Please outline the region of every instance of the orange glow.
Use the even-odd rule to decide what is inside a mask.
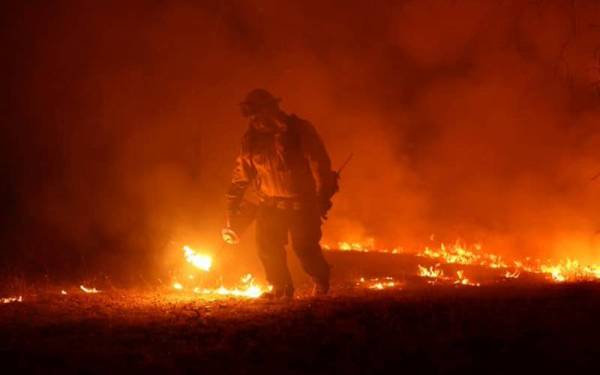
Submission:
[[[427,247],[420,253],[416,255],[429,258],[438,259],[445,263],[455,264],[476,265],[494,268],[506,268],[507,265],[501,256],[493,254],[483,253],[481,244],[476,244],[469,248],[456,241],[455,245],[447,246],[442,243],[438,249],[434,250],[428,247]]]
[[[206,289],[196,288],[192,291],[197,294],[208,295],[215,295],[231,297],[235,297],[256,298],[260,297],[264,292],[260,287],[252,285],[245,288],[227,288],[223,286],[216,289]]]
[[[559,282],[595,281],[600,279],[600,264],[581,264],[578,260],[570,259],[556,261],[528,258],[508,260],[497,254],[484,252],[481,244],[475,244],[471,246],[467,246],[457,241],[451,245],[441,243],[437,249],[427,247],[414,255],[420,257],[434,260],[439,263],[435,266],[425,267],[418,265],[418,276],[434,279],[443,279],[444,275],[438,264],[458,264],[483,267],[491,269],[507,269],[503,276],[507,279],[517,279],[524,273],[542,274],[550,281]],[[338,243],[337,251],[375,252],[397,254],[397,248],[392,251],[386,249],[378,250],[372,247],[373,239],[363,243],[359,242],[342,242]],[[336,249],[329,245],[323,245],[324,250],[332,250]],[[461,281],[460,283],[469,285],[470,281]],[[464,280],[461,275],[458,280]],[[510,272],[508,268],[514,269]]]
[[[451,282],[456,285],[480,286],[480,283],[471,281],[469,278],[465,277],[464,270],[457,270],[455,280],[448,276],[445,276],[443,271],[440,266],[440,264],[436,264],[435,266],[425,267],[418,264],[418,275],[425,278],[429,279],[427,283],[434,284],[440,282]]]
[[[0,303],[5,304],[7,304],[17,302],[22,302],[23,300],[22,296],[17,296],[19,297],[12,297],[0,298]]]
[[[374,238],[368,238],[364,241],[342,241],[338,242],[335,246],[325,243],[321,244],[321,247],[325,250],[353,251],[358,252],[376,252],[391,253],[396,254],[401,251],[397,248],[390,249],[380,248],[376,248]]]
[[[418,265],[419,272],[419,276],[427,278],[436,279],[442,278],[444,276],[443,272],[444,271],[439,268],[439,264],[436,264],[438,265],[427,267],[429,268]]]
[[[582,265],[576,260],[567,259],[555,262],[548,260],[544,262],[539,259],[526,258],[519,260],[512,260],[512,264],[515,269],[513,272],[506,271],[505,278],[518,278],[522,272],[536,273],[545,275],[548,279],[557,282],[591,281],[600,279],[600,266],[595,264],[586,265]],[[509,262],[505,260],[500,256],[483,252],[481,245],[475,245],[471,250],[458,243],[449,247],[442,244],[438,250],[433,250],[426,248],[419,256],[435,259],[441,262],[452,264],[453,263],[503,269],[509,267]]]
[[[467,278],[464,276],[464,272],[463,270],[459,270],[455,273],[457,274],[457,278],[454,284],[466,285],[475,286],[480,286],[480,283],[476,283],[471,281]]]
[[[186,289],[190,290],[195,294],[214,297],[215,296],[250,298],[255,298],[260,297],[266,289],[256,284],[252,274],[246,272],[240,279],[239,285],[232,287],[227,287],[222,285],[217,288],[209,288],[201,286],[187,285],[187,289],[180,281],[174,281],[172,288],[180,291]],[[213,261],[211,256],[201,254],[196,251],[187,245],[183,245],[183,251],[184,257],[188,263],[192,264],[197,269],[207,272],[211,269]],[[190,274],[186,276],[188,284],[194,282],[196,275]]]
[[[240,285],[230,288],[226,287],[222,285],[216,289],[212,288],[195,287],[192,289],[193,293],[206,296],[221,296],[230,297],[253,298],[259,298],[267,289],[255,284],[254,276],[248,273],[244,275],[240,279]],[[183,290],[184,286],[180,282],[175,282],[172,287],[177,290]]]
[[[212,257],[205,255],[200,254],[185,244],[182,249],[183,249],[184,255],[187,262],[191,264],[195,267],[201,270],[206,271],[210,271],[212,264]]]
[[[29,17],[8,17],[12,40],[19,48],[10,63],[22,79],[6,80],[12,101],[4,116],[16,125],[3,145],[3,167],[11,184],[6,196],[15,225],[4,262],[19,273],[22,259],[44,259],[44,267],[31,267],[31,273],[62,273],[74,280],[68,295],[81,295],[75,279],[100,280],[97,275],[81,275],[82,269],[100,273],[116,281],[139,277],[172,288],[171,268],[189,261],[177,279],[189,292],[195,287],[219,287],[212,272],[223,264],[215,247],[196,245],[195,241],[217,242],[224,219],[224,198],[233,162],[249,121],[241,115],[239,105],[248,91],[263,86],[280,99],[281,110],[314,124],[335,171],[352,151],[355,156],[343,171],[328,220],[323,223],[324,248],[348,252],[406,254],[402,244],[420,256],[409,273],[418,274],[417,262],[428,268],[437,263],[459,265],[471,281],[480,282],[466,265],[495,269],[503,281],[541,279],[557,282],[600,280],[600,238],[600,136],[599,1],[562,1],[390,1],[373,8],[364,2],[345,2],[343,8],[318,2],[265,2],[282,6],[259,6],[250,1],[234,2],[226,7],[191,5],[186,2],[161,2],[159,7],[137,7],[121,1],[108,11],[100,1],[80,9],[43,2],[44,6],[15,5],[15,14]],[[251,235],[223,273],[234,280],[248,271],[258,273],[259,259],[251,255]],[[81,32],[65,32],[80,14],[94,18],[89,22],[76,22]],[[438,239],[414,246],[435,231],[446,243],[439,246]],[[444,275],[454,280],[457,267],[447,267]],[[451,241],[463,234],[467,245]],[[248,198],[257,199],[250,186]],[[359,41],[378,41],[365,46]]]
[[[397,289],[402,287],[403,283],[400,282],[391,277],[379,278],[373,278],[368,280],[362,277],[356,282],[356,286],[372,290]]]
[[[93,294],[100,293],[100,291],[93,287],[91,288],[85,287],[84,285],[80,285],[80,289],[84,292],[89,294]]]

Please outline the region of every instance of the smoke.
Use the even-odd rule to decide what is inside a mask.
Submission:
[[[285,3],[271,1],[101,3],[18,3],[5,8],[2,35],[11,57],[5,61],[9,96],[5,119],[8,125],[2,147],[3,169],[7,172],[3,192],[7,259],[43,272],[86,267],[112,270],[162,269],[172,261],[168,258],[182,241],[216,246],[224,208],[223,196],[245,126],[237,104],[249,89],[264,86],[283,98],[282,107],[315,123],[337,166],[352,152],[356,155],[342,175],[341,189],[324,230],[326,241],[375,239],[378,245],[416,248],[435,234],[441,240],[463,239],[505,254],[598,258],[600,219],[600,183],[589,180],[600,168],[600,96],[600,5],[591,1],[385,1],[374,5],[359,1]],[[256,259],[249,249],[245,260]]]

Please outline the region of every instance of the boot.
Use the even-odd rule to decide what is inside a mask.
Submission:
[[[329,281],[322,281],[318,282],[315,282],[313,287],[312,296],[315,297],[322,297],[327,295],[329,291],[330,288]]]
[[[285,287],[274,287],[271,291],[263,293],[260,298],[266,300],[274,301],[279,300],[289,300],[293,299],[294,293],[294,288],[291,286],[287,286]]]

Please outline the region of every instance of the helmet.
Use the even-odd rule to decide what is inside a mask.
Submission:
[[[262,88],[258,88],[251,91],[247,94],[244,100],[240,105],[244,116],[248,116],[253,114],[263,108],[273,106],[277,107],[281,99],[275,97],[268,91]]]

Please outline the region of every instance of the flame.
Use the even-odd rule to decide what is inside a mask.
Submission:
[[[551,275],[552,279],[555,281],[560,282],[564,282],[567,278],[563,275],[563,271],[561,266],[560,265],[556,265],[548,266],[542,265],[541,268],[542,272]]]
[[[512,272],[508,271],[505,272],[504,277],[508,279],[514,279],[519,278],[519,277],[521,273],[519,270],[516,270]]]
[[[387,248],[376,249],[375,244],[374,238],[368,238],[364,241],[342,241],[338,242],[336,246],[325,243],[320,246],[325,250],[329,251],[330,250],[336,249],[340,251],[369,252],[376,252],[391,253],[396,254],[401,252],[401,248],[385,249]]]
[[[464,272],[463,270],[459,270],[456,272],[457,276],[457,280],[453,283],[456,284],[463,285],[476,286],[480,286],[480,283],[476,283],[471,281],[467,278],[464,276]]]
[[[545,275],[550,280],[556,282],[563,282],[586,281],[600,280],[600,265],[582,265],[576,260],[567,259],[556,262],[547,261],[543,262],[538,259],[527,258],[512,261],[515,270],[513,272],[505,271],[504,278],[518,278],[522,272],[536,273]],[[473,249],[469,249],[458,242],[451,247],[441,244],[439,249],[434,251],[429,248],[418,254],[419,256],[431,258],[441,262],[481,266],[496,269],[504,269],[509,267],[508,262],[498,255],[482,252],[482,246],[478,244],[474,245]]]
[[[339,242],[338,245],[338,249],[342,251],[354,251],[367,252],[373,249],[372,248],[372,247],[367,244],[366,245],[358,242]]]
[[[61,290],[61,295],[67,295],[68,294],[65,290]]]
[[[253,275],[248,273],[244,275],[240,278],[241,285],[233,288],[228,288],[222,285],[218,288],[214,289],[208,288],[194,287],[192,290],[194,294],[220,296],[250,298],[258,298],[266,291],[261,287],[255,284]],[[184,288],[182,284],[178,282],[175,282],[172,287],[177,290],[183,290]]]
[[[261,296],[264,292],[261,288],[257,286],[252,285],[248,287],[240,289],[241,288],[234,288],[232,289],[222,286],[215,290],[206,289],[198,290],[194,290],[195,293],[202,294],[214,294],[222,296],[244,297],[249,298],[257,298]]]
[[[431,280],[427,281],[432,284],[433,284],[439,281],[446,282],[452,281],[452,278],[445,276],[443,271],[440,266],[440,264],[433,265],[435,266],[425,267],[418,264],[418,275]],[[465,277],[464,270],[456,270],[456,278],[452,284],[459,285],[480,286],[480,283],[474,282],[469,279]]]
[[[434,266],[430,266],[429,268],[419,265],[418,266],[419,273],[418,274],[422,277],[435,279],[444,277],[443,271],[440,267],[440,266],[441,265],[437,264]]]
[[[575,281],[591,281],[600,279],[600,265],[593,264],[591,265],[582,265],[576,260],[566,259],[568,260],[555,264],[543,264],[539,266],[540,272],[547,274],[556,282]]]
[[[17,296],[19,297],[10,297],[0,298],[0,303],[5,304],[17,302],[22,302],[23,300],[22,296]]]
[[[205,271],[210,271],[212,264],[212,257],[205,255],[198,254],[197,252],[186,245],[184,245],[183,250],[186,261],[194,266],[199,269]]]
[[[465,265],[483,267],[495,270],[504,270],[498,274],[498,278],[511,279],[518,279],[524,272],[544,275],[547,280],[554,282],[565,282],[587,280],[600,280],[600,265],[582,265],[576,260],[569,260],[556,262],[544,261],[527,257],[520,259],[506,259],[499,255],[483,251],[483,246],[478,243],[468,246],[459,241],[449,245],[440,242],[439,248],[425,247],[422,251],[413,254],[419,257],[430,259],[436,262],[433,266],[418,265],[417,275],[426,279],[429,284],[443,283],[447,285],[474,286],[482,285],[466,276],[464,270],[457,270],[455,275],[450,274],[446,275],[441,265],[446,264]],[[200,286],[191,286],[187,288],[195,294],[203,295],[251,298],[260,297],[267,289],[254,284],[254,277],[250,274],[244,274],[240,280],[241,284],[233,287],[227,287],[222,285],[217,288],[208,288]],[[369,238],[365,241],[358,241],[338,242],[336,246],[322,244],[323,249],[330,251],[336,250],[342,251],[389,253],[393,254],[404,253],[403,248],[383,249],[376,249],[374,238]],[[371,290],[382,290],[400,287],[402,283],[390,277],[365,280],[362,276],[355,285]],[[209,271],[212,266],[212,257],[205,255],[201,255],[185,244],[183,251],[186,261],[203,271]],[[174,281],[173,288],[177,290],[185,289],[184,285]],[[194,275],[188,275],[188,282],[196,280]]]
[[[391,277],[379,278],[374,278],[367,280],[362,276],[356,284],[358,286],[365,287],[372,290],[380,290],[396,288],[401,287],[402,283],[398,281]]]
[[[436,259],[445,263],[453,264],[478,265],[493,268],[505,268],[508,266],[501,256],[481,252],[482,247],[481,244],[475,244],[471,249],[467,247],[459,242],[456,242],[453,246],[448,246],[443,243],[439,245],[441,246],[436,250],[426,247],[423,252],[417,254],[418,256]]]
[[[528,257],[521,259],[513,259],[509,260],[499,255],[483,251],[483,246],[478,243],[468,246],[459,241],[449,245],[441,243],[438,248],[425,247],[422,251],[415,253],[417,256],[434,260],[439,263],[478,266],[493,269],[504,269],[513,268],[513,271],[505,270],[504,279],[518,279],[524,272],[544,275],[547,280],[555,282],[600,281],[600,264],[593,264],[583,265],[577,260],[569,259],[556,261],[535,259]],[[328,250],[337,249],[341,251],[376,252],[396,254],[402,252],[402,248],[386,249],[376,249],[374,240],[370,238],[363,242],[339,242],[337,247],[326,244],[322,245],[323,249]],[[442,279],[444,274],[435,274],[441,271],[439,267],[429,268],[419,266],[418,275],[433,279]]]
[[[393,281],[389,281],[385,282],[378,282],[372,285],[368,286],[369,290],[370,289],[382,290],[388,288],[392,288],[396,287],[397,283]]]
[[[84,292],[89,294],[93,294],[100,293],[100,291],[95,288],[88,288],[83,285],[80,285],[80,289]]]
[[[190,285],[189,288],[195,294],[218,296],[240,297],[249,298],[256,298],[261,296],[266,291],[262,287],[255,285],[253,274],[246,273],[240,279],[240,285],[232,288],[228,288],[222,285],[216,289]],[[211,256],[200,254],[185,244],[182,248],[186,261],[202,271],[210,271],[213,261]],[[185,288],[183,284],[175,280],[172,286],[175,290],[184,290]],[[186,278],[188,282],[192,282],[196,279],[194,275],[190,274]]]

